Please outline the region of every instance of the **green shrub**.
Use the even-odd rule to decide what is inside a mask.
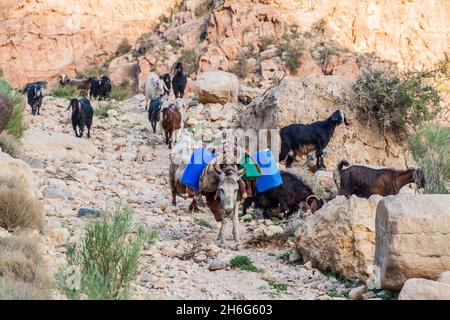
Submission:
[[[4,152],[10,155],[11,157],[16,158],[20,158],[21,154],[21,148],[20,143],[15,137],[11,135],[6,132],[2,132],[0,135],[0,149]]]
[[[90,77],[95,77],[97,78],[103,75],[109,76],[109,63],[117,56],[114,54],[107,59],[105,63],[101,64],[99,62],[94,59],[89,59],[88,67],[82,71],[77,71],[76,76],[76,78],[81,79],[89,78]]]
[[[274,37],[268,36],[263,36],[265,37],[261,37],[259,41],[259,45],[260,51],[264,51],[271,45],[276,43],[276,39]]]
[[[199,218],[195,218],[194,221],[197,225],[207,228],[210,228],[211,227],[207,221],[203,219]]]
[[[106,103],[100,104],[99,105],[94,111],[95,116],[96,116],[101,119],[104,119],[108,117],[108,111],[113,109],[117,109],[112,105],[111,101]]]
[[[87,226],[80,245],[70,244],[67,249],[67,256],[69,267],[57,274],[57,282],[60,289],[71,299],[77,299],[82,293],[90,299],[121,299],[129,297],[131,283],[138,277],[140,253],[144,245],[152,245],[156,240],[158,234],[156,228],[147,233],[141,226],[132,235],[132,226],[133,210],[127,207],[121,207],[112,214],[106,213],[101,219],[93,221]],[[75,279],[75,284],[71,282]]]
[[[17,139],[21,139],[23,136],[27,128],[24,120],[25,104],[21,94],[13,89],[4,79],[0,78],[0,93],[4,94],[11,102],[13,105],[13,109],[12,114],[5,131]]]
[[[64,86],[59,85],[54,88],[53,88],[51,93],[53,97],[55,97],[67,99],[69,100],[78,96],[79,94],[77,88],[69,85],[65,86]]]
[[[28,228],[41,228],[43,224],[42,209],[38,200],[35,199],[28,195],[23,181],[6,177],[1,177],[0,182],[0,227],[10,231],[17,229]]]
[[[399,74],[389,73],[377,70],[366,69],[361,71],[360,75],[353,87],[353,94],[348,103],[357,111],[359,118],[376,125],[380,130],[399,134],[406,133],[408,128],[417,128],[425,121],[433,119],[440,109],[440,99],[439,94],[434,85],[430,83],[430,79],[436,77],[440,72],[439,70],[427,71],[412,71]]]
[[[245,79],[248,75],[250,71],[249,64],[248,66],[247,59],[248,59],[247,55],[243,52],[242,52],[237,55],[237,61],[234,66],[229,69],[230,72],[235,74],[239,77],[243,79]]]
[[[300,65],[300,57],[302,52],[302,48],[298,45],[293,42],[288,36],[286,36],[278,46],[279,53],[282,56],[283,60],[291,74],[296,74],[297,71]]]
[[[412,135],[410,145],[413,156],[420,166],[422,168],[425,179],[425,193],[448,194],[450,189],[450,128],[441,127],[430,125],[426,125],[422,130]]]
[[[245,256],[235,256],[230,262],[230,267],[233,268],[238,268],[242,270],[254,272],[258,272],[260,271],[252,262],[249,257]]]
[[[284,283],[283,283],[268,279],[265,279],[266,281],[272,289],[273,289],[278,293],[287,291],[288,285]]]
[[[183,49],[180,56],[179,61],[183,64],[185,75],[190,75],[197,72],[199,67],[199,59],[200,57],[198,53],[195,49]]]
[[[112,99],[118,101],[123,101],[128,97],[130,93],[126,90],[116,89],[114,91],[114,88],[110,95],[110,99]]]
[[[196,17],[202,17],[211,12],[213,1],[211,0],[206,0],[201,4],[199,5],[195,8],[194,13]]]
[[[200,34],[199,39],[201,43],[203,41],[206,40],[208,33],[206,30],[203,30]]]
[[[35,237],[19,234],[0,239],[0,300],[42,300],[51,298],[49,291],[52,285],[43,262],[41,254],[41,249],[38,244],[40,242]]]
[[[115,57],[121,56],[130,52],[132,48],[131,44],[129,43],[128,39],[124,38],[118,46],[114,54]]]

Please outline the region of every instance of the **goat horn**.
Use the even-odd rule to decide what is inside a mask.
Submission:
[[[319,202],[320,200],[321,199],[317,196],[315,195],[311,195],[307,197],[305,201],[306,201],[307,204],[309,200],[311,198],[316,198]]]

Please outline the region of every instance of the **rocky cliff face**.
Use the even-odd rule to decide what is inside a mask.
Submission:
[[[17,86],[33,80],[51,79],[60,72],[72,74],[75,69],[82,70],[91,59],[104,59],[115,50],[122,39],[127,38],[131,44],[143,33],[149,31],[155,24],[162,13],[168,11],[178,0],[135,0],[131,1],[113,0],[77,0],[71,1],[53,0],[44,1],[38,0],[7,0],[0,3],[0,67],[4,72],[7,79]]]
[[[205,30],[207,43],[200,44],[203,51],[200,58],[200,71],[226,69],[234,64],[237,55],[243,47],[260,45],[261,38],[273,37],[279,40],[286,25],[297,25],[300,33],[319,32],[328,40],[345,49],[358,53],[373,53],[383,59],[398,64],[400,68],[418,68],[431,65],[442,59],[449,45],[450,2],[427,0],[416,1],[358,0],[345,1],[329,0],[232,0],[212,1],[212,10],[203,0],[184,0],[183,7],[188,11],[175,13],[170,23],[161,25],[158,31],[166,39],[179,41],[185,47],[199,47],[199,39]],[[9,80],[16,85],[35,79],[49,79],[61,72],[72,74],[75,69],[82,70],[91,59],[105,60],[106,56],[114,51],[124,37],[132,43],[142,34],[151,31],[156,24],[160,15],[174,7],[181,0],[132,0],[128,1],[112,0],[72,0],[69,6],[62,0],[4,0],[0,5],[0,65]],[[276,68],[276,64],[261,63],[265,74]],[[350,66],[345,67],[352,72],[355,64],[351,61]],[[263,60],[269,58],[272,53],[268,50]],[[308,39],[301,44],[308,49]]]
[[[387,60],[398,63],[400,67],[413,68],[431,65],[442,59],[449,46],[449,36],[450,2],[427,0],[414,1],[396,0],[392,1],[384,0],[347,1],[329,0],[299,0],[278,1],[282,11],[291,16],[293,20],[303,28],[309,28],[314,27],[322,29],[325,35],[348,49],[358,52],[372,52]],[[298,10],[292,10],[290,6],[294,3]]]

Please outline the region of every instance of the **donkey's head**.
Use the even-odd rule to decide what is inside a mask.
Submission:
[[[238,182],[241,178],[245,171],[245,169],[238,170],[236,165],[227,165],[222,168],[215,166],[216,171],[219,176],[219,181],[217,187],[217,192],[216,196],[219,197],[220,201],[221,207],[227,215],[230,215],[233,211],[236,205],[239,188]]]

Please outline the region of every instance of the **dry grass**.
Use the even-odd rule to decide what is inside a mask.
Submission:
[[[16,235],[5,238],[0,238],[0,300],[9,299],[18,299],[23,300],[36,299],[40,300],[50,298],[49,290],[51,286],[50,279],[43,264],[41,254],[41,250],[35,237],[23,234]]]
[[[42,228],[42,209],[38,201],[38,200],[32,198],[26,194],[23,182],[14,180],[9,178],[0,178],[0,227],[10,231],[17,229],[36,228]]]
[[[326,190],[323,186],[320,185],[316,177],[306,168],[300,167],[296,167],[294,168],[290,168],[285,171],[287,171],[300,177],[303,182],[308,186],[311,188],[315,195],[319,196],[321,198],[326,200],[331,198],[332,194]]]
[[[9,134],[5,131],[0,134],[0,149],[4,152],[10,155],[11,157],[16,158],[20,158],[21,154],[21,149],[20,142],[13,136]]]

